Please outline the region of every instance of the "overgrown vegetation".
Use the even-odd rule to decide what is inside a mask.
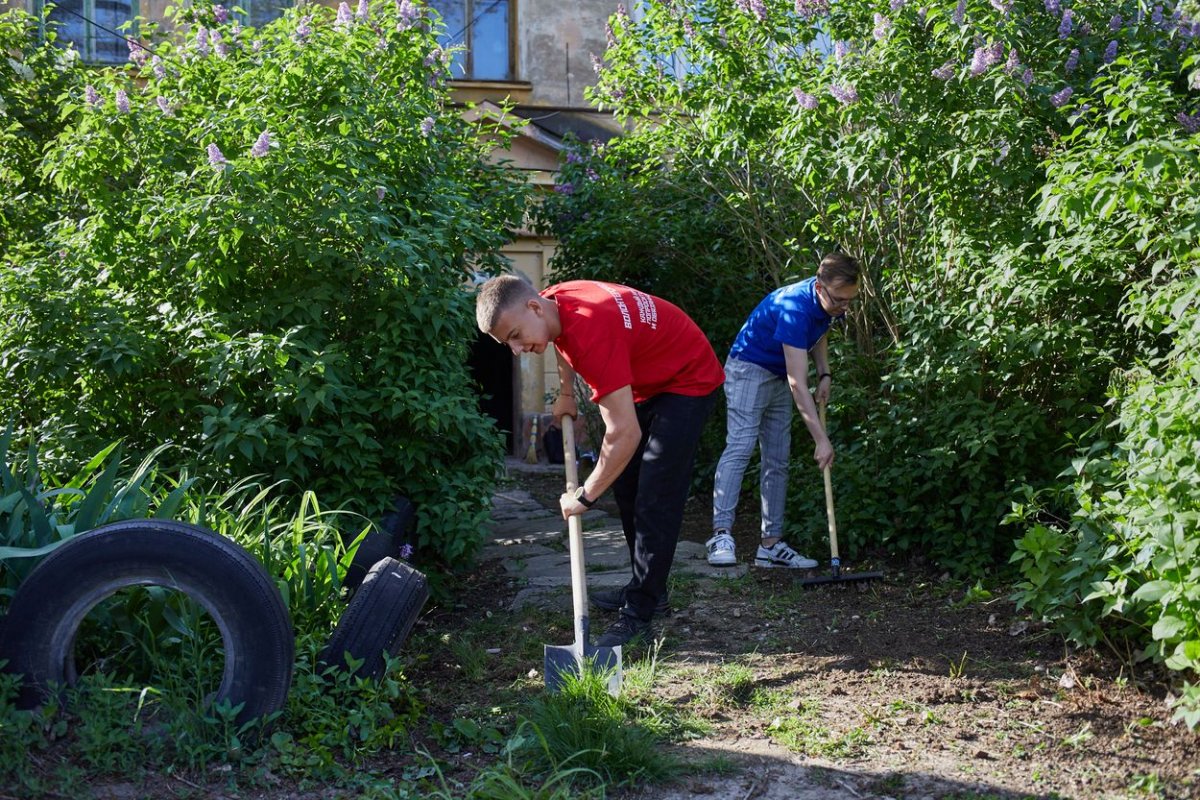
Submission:
[[[4,140],[0,198],[5,234],[0,246],[0,366],[4,379],[0,416],[34,432],[44,459],[57,464],[85,458],[118,438],[135,454],[172,442],[171,458],[216,479],[261,475],[290,494],[314,491],[327,503],[377,517],[400,492],[419,508],[418,549],[453,564],[473,550],[502,447],[494,425],[480,413],[465,363],[474,332],[470,295],[462,289],[470,267],[490,265],[522,211],[525,187],[481,158],[495,137],[465,123],[448,104],[445,58],[420,7],[372,3],[363,16],[335,24],[332,8],[296,9],[260,30],[239,27],[236,16],[217,6],[199,5],[175,12],[176,36],[147,35],[125,69],[86,70],[56,46],[36,43],[36,21],[16,10],[0,17],[0,40],[13,67],[4,71]]]
[[[832,343],[836,370],[831,423],[839,450],[835,479],[840,521],[864,545],[931,558],[963,575],[978,575],[1013,557],[1027,578],[1020,599],[1082,645],[1107,640],[1119,650],[1194,675],[1200,663],[1200,596],[1196,406],[1200,380],[1194,356],[1200,324],[1200,138],[1200,76],[1194,6],[1129,2],[1070,4],[1047,0],[942,3],[702,0],[646,4],[638,18],[617,14],[594,98],[637,126],[633,134],[601,150],[575,152],[564,166],[559,192],[542,208],[542,225],[561,239],[559,277],[597,277],[640,284],[681,304],[703,323],[721,354],[758,298],[782,283],[811,274],[822,253],[839,247],[865,264],[862,299]],[[820,546],[821,497],[802,438],[795,451],[788,535],[793,544]]]

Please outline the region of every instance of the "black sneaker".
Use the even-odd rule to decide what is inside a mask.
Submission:
[[[589,594],[590,604],[605,611],[618,611],[625,606],[626,587],[615,590],[601,591]],[[669,615],[671,610],[668,597],[663,596],[655,606],[655,615]]]
[[[630,644],[643,644],[649,639],[651,632],[651,623],[626,614],[621,614],[618,618],[595,643],[595,647],[612,647]]]

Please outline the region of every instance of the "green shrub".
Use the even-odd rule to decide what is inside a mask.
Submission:
[[[471,298],[463,288],[470,267],[490,264],[521,215],[524,186],[482,160],[493,143],[449,106],[444,66],[431,25],[406,23],[394,3],[376,2],[367,20],[338,27],[329,8],[296,9],[259,31],[216,22],[212,10],[199,5],[177,15],[188,35],[151,43],[161,61],[73,76],[54,113],[65,125],[37,167],[58,214],[0,275],[0,351],[6,379],[0,410],[36,430],[50,460],[78,456],[119,438],[135,453],[172,441],[180,460],[196,462],[207,476],[263,476],[295,495],[309,489],[334,505],[376,517],[402,492],[418,506],[418,550],[454,563],[473,550],[502,451],[495,426],[480,413],[465,361],[474,333]]]

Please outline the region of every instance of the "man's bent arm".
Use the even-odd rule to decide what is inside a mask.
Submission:
[[[605,430],[596,467],[585,482],[585,493],[590,500],[600,496],[616,481],[634,456],[641,439],[641,431],[630,386],[627,385],[604,396],[597,401],[605,426]]]
[[[789,386],[794,401],[808,430],[816,445],[815,457],[821,469],[832,463],[833,455],[832,446],[821,424],[814,400],[808,388],[807,378],[808,370],[808,353],[802,349],[783,345]]]

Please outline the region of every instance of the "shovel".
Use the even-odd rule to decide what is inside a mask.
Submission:
[[[883,572],[852,573],[842,574],[838,546],[836,520],[834,510],[830,467],[826,466],[823,470],[824,484],[831,555],[830,563],[831,575],[804,579],[799,582],[806,588],[832,584],[863,584],[883,579]],[[826,406],[822,402],[819,407],[819,415],[822,428],[826,428]]]
[[[581,517],[573,514],[568,520],[575,640],[573,644],[565,646],[544,645],[544,671],[546,688],[552,691],[560,691],[567,674],[582,676],[585,668],[593,668],[606,675],[609,694],[616,696],[620,689],[622,653],[621,647],[593,647],[590,642],[587,592]],[[568,418],[563,426],[564,459],[567,492],[574,491],[578,483],[573,420]]]

